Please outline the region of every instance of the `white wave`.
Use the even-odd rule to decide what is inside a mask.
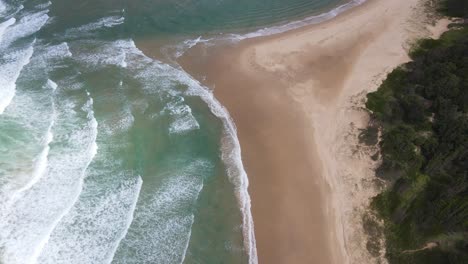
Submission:
[[[237,198],[243,218],[243,231],[244,245],[249,257],[249,263],[254,264],[258,263],[253,220],[251,213],[251,207],[250,196],[248,192],[248,178],[242,163],[240,144],[237,137],[237,131],[235,125],[228,112],[214,96],[210,90],[202,85],[187,73],[181,69],[177,69],[165,64],[158,64],[158,67],[162,69],[170,77],[188,86],[185,95],[199,97],[208,104],[212,113],[222,121],[224,126],[224,135],[222,141],[222,158],[227,167],[227,171],[229,179],[234,185]]]
[[[125,18],[120,16],[112,16],[108,17],[102,18],[95,22],[84,25],[77,28],[71,30],[84,31],[92,31],[103,28],[110,28],[121,24],[124,23]]]
[[[72,55],[66,42],[56,45],[51,45],[45,44],[43,40],[39,40],[35,42],[34,49],[34,54],[32,57],[30,62],[21,75],[22,80],[38,81],[40,78],[42,82],[42,76],[48,76],[57,69],[66,67],[67,60],[63,60],[72,56]],[[48,81],[44,86],[52,90],[55,86],[53,82]]]
[[[7,19],[11,18],[19,13],[24,7],[23,5],[15,6],[13,6],[2,1],[0,1],[0,17],[3,19]]]
[[[52,134],[54,111],[50,93],[51,92],[42,90],[37,91],[26,89],[21,89],[17,94],[0,119],[0,130],[5,131],[2,135],[0,140],[4,143],[0,153],[0,160],[2,160],[2,165],[0,169],[0,197],[0,218],[2,218],[3,213],[20,194],[31,187],[44,173],[44,168],[47,163],[47,155]],[[11,131],[17,131],[12,134]]]
[[[76,202],[82,190],[85,174],[87,169],[91,163],[91,162],[97,153],[98,148],[96,142],[97,134],[97,130],[98,124],[94,116],[93,105],[93,100],[88,91],[86,91],[89,98],[85,105],[81,108],[87,113],[88,122],[87,126],[91,129],[91,141],[87,148],[87,152],[85,152],[87,159],[85,165],[81,171],[77,180],[75,190],[71,193],[67,193],[72,199],[61,212],[52,222],[48,227],[43,234],[44,236],[41,238],[33,249],[34,250],[32,254],[29,259],[32,263],[36,263],[38,258],[43,250],[43,249],[48,242],[53,231],[64,217],[68,214],[72,207]],[[83,142],[82,138],[82,134],[76,133],[78,134],[73,134],[70,138],[73,142]],[[72,159],[71,162],[75,162]]]
[[[16,86],[16,81],[18,78],[23,67],[29,63],[33,52],[33,48],[32,46],[24,50],[12,52],[8,55],[8,59],[6,63],[0,65],[0,87],[2,88],[0,91],[0,114],[2,114],[7,106],[10,104],[15,94]]]
[[[40,4],[39,4],[34,8],[41,9],[45,9],[49,7],[51,4],[52,6],[52,2],[48,1],[48,2]]]
[[[122,68],[126,68],[127,66],[126,57],[126,53],[123,52],[121,56],[122,57],[120,62],[119,64]]]
[[[27,184],[23,186],[17,191],[13,197],[12,201],[14,202],[20,194],[28,190],[42,178],[46,172],[48,161],[48,156],[50,149],[50,144],[53,140],[53,135],[52,130],[54,125],[55,119],[55,106],[52,100],[52,112],[51,121],[46,133],[44,140],[44,147],[41,153],[34,160],[35,166],[32,175]],[[57,84],[51,80],[49,78],[47,83],[54,91],[57,87]]]
[[[132,40],[121,40],[113,42],[111,45],[101,45],[105,47],[92,51],[91,55],[80,56],[85,58],[86,64],[98,65],[102,66],[107,65],[121,65],[123,60],[126,68],[130,62],[129,70],[135,73],[135,77],[140,80],[149,92],[161,92],[163,91],[154,89],[154,83],[159,83],[158,88],[163,88],[171,89],[175,75],[170,76],[175,69],[171,69],[167,76],[164,75],[168,72],[161,64],[153,62],[150,58],[146,57],[141,51],[137,49]],[[172,98],[162,111],[170,115],[172,120],[169,129],[169,133],[174,134],[180,134],[201,128],[193,115],[190,106],[184,103],[183,97],[172,94],[175,98]],[[106,59],[101,59],[102,56]]]
[[[184,53],[199,43],[208,41],[210,40],[202,40],[201,36],[196,39],[192,39],[184,41],[182,44],[183,45],[178,46],[178,48],[176,54],[175,53],[176,58],[180,57]]]
[[[120,53],[115,56],[110,56],[104,57],[104,59],[101,58],[102,55],[98,55],[100,58],[100,64],[105,65],[114,65],[119,66],[123,68],[127,68],[126,55],[125,51],[121,50]]]
[[[351,0],[351,1],[341,5],[333,9],[328,12],[320,14],[321,15],[311,16],[302,20],[292,22],[277,26],[269,27],[245,34],[230,34],[229,38],[240,40],[252,38],[277,34],[296,29],[309,25],[319,23],[331,19],[335,17],[341,13],[354,7],[360,5],[367,0]]]
[[[12,43],[22,38],[30,36],[40,30],[46,23],[49,18],[47,14],[49,10],[45,10],[31,14],[29,14],[23,17],[13,25],[10,26],[5,30],[2,41],[0,43],[0,47],[5,48],[9,46]]]
[[[48,78],[46,86],[52,89],[52,90],[56,90],[58,86],[55,82],[49,79]]]
[[[120,25],[124,23],[125,19],[123,16],[108,16],[110,17],[105,17],[100,19],[95,22],[94,22],[77,27],[65,30],[65,34],[64,34],[66,38],[82,38],[92,36],[93,31],[99,30],[105,28],[111,28]],[[61,37],[63,36],[58,36]]]
[[[170,134],[182,134],[190,131],[199,129],[199,125],[195,118],[190,114],[189,114],[182,116],[178,117],[170,124],[169,131]],[[185,107],[189,108],[188,106]]]
[[[237,137],[237,133],[235,125],[226,109],[219,103],[210,90],[202,85],[181,69],[177,69],[171,66],[154,61],[145,56],[139,49],[133,48],[133,44],[131,49],[134,50],[126,55],[131,61],[136,60],[141,70],[136,76],[145,80],[145,83],[152,84],[155,72],[159,73],[157,76],[159,83],[163,86],[159,86],[159,93],[165,86],[172,87],[177,83],[185,84],[188,88],[184,95],[199,97],[207,103],[213,114],[223,121],[224,127],[224,135],[222,141],[222,158],[227,167],[227,171],[229,179],[234,185],[236,189],[236,195],[243,218],[243,236],[245,249],[249,256],[249,263],[254,264],[258,263],[255,238],[254,233],[254,226],[251,211],[250,197],[248,191],[248,178],[242,163],[240,144]],[[160,83],[164,79],[167,83]]]
[[[126,236],[131,225],[133,221],[136,208],[142,185],[143,182],[140,176],[138,178],[137,187],[137,191],[134,192],[134,197],[133,201],[134,201],[129,211],[128,210],[127,221],[125,227],[125,228],[118,238],[111,252],[107,261],[107,263],[111,263],[114,258],[116,252],[121,242],[125,237]]]
[[[48,156],[50,148],[50,144],[53,140],[53,135],[52,130],[54,122],[53,120],[52,120],[45,137],[44,148],[40,154],[39,155],[34,161],[35,165],[32,176],[28,183],[18,190],[18,194],[28,190],[29,189],[40,180],[41,177],[45,174],[47,166],[48,160]]]
[[[185,95],[194,96],[199,96],[208,103],[213,113],[223,120],[226,132],[223,141],[223,159],[227,165],[229,178],[236,187],[236,193],[243,216],[244,244],[246,250],[249,254],[250,263],[257,263],[257,259],[252,217],[250,211],[250,198],[247,191],[248,179],[242,167],[239,144],[237,139],[235,127],[226,111],[213,96],[206,87],[202,86],[189,75],[183,71],[150,59],[137,49],[132,40],[122,40],[109,43],[86,42],[90,48],[76,53],[74,58],[89,67],[102,67],[108,65],[118,65],[120,60],[105,60],[109,57],[117,57],[121,54],[125,54],[126,68],[132,73],[134,77],[142,83],[145,90],[148,94],[160,94],[166,92],[171,96],[180,96],[180,91],[175,91],[174,87],[181,83],[190,87]],[[185,252],[190,234],[190,227],[193,222],[193,214],[169,221],[160,219],[164,225],[146,229],[158,231],[160,233],[151,233],[152,240],[162,249],[154,253],[150,258],[155,260],[170,259],[174,262],[178,262],[184,256],[180,256],[181,249]],[[171,129],[172,132],[183,131],[190,129],[198,128],[198,124],[191,114],[191,109],[181,101],[168,112],[176,116],[187,116],[189,122],[185,122],[184,126],[179,126],[175,122]],[[151,252],[156,251],[149,248],[145,250],[140,248],[150,247],[150,245],[136,243],[144,238],[133,237],[132,226],[127,236],[121,243],[120,247],[117,251],[117,256],[125,255],[126,251],[139,248],[139,251]],[[146,224],[151,225],[152,221],[139,218],[150,214],[138,210],[135,221],[142,221]],[[163,244],[170,237],[178,237],[182,244]],[[158,212],[159,204],[147,206]],[[154,83],[159,83],[156,90]],[[179,235],[171,235],[170,231]],[[181,234],[186,238],[182,239]],[[179,119],[183,121],[184,117]]]
[[[105,27],[110,28],[120,24],[124,23],[125,18],[121,16],[114,16],[112,17],[108,17],[101,19],[97,22],[94,24],[97,25],[100,27]]]
[[[249,263],[254,264],[258,263],[256,244],[254,230],[254,225],[251,210],[251,200],[248,191],[249,181],[242,162],[240,144],[238,140],[236,127],[228,112],[214,96],[208,88],[202,86],[199,82],[195,80],[187,73],[181,71],[179,77],[189,85],[188,95],[198,96],[204,100],[209,106],[213,114],[223,121],[225,131],[222,141],[222,159],[227,166],[227,171],[229,179],[234,185],[236,189],[236,193],[243,219],[243,231],[244,245],[249,257]]]
[[[83,64],[83,66],[90,69],[113,65],[123,68],[128,68],[128,53],[132,53],[132,49],[134,49],[134,44],[129,40],[118,40],[113,42],[97,41],[82,40],[74,42],[82,48],[77,53],[75,59]]]
[[[7,8],[6,4],[2,1],[0,1],[0,14],[4,14],[3,13],[6,9]]]
[[[201,36],[195,39],[188,39],[174,46],[173,45],[164,47],[161,49],[170,60],[174,61],[182,56],[186,52],[190,49],[196,46],[197,44],[202,43],[210,43],[211,40],[213,40],[212,38],[208,39],[203,39]]]
[[[127,53],[131,53],[133,48],[132,45],[134,45],[131,41],[127,40],[119,40],[111,42],[103,41],[97,41],[81,40],[74,43],[78,44],[81,48],[75,59],[84,64],[82,65],[88,68],[101,67],[112,65],[118,66],[122,68],[127,68],[128,64],[127,59]]]
[[[121,242],[114,259],[113,263],[123,263],[127,264],[134,263],[181,263],[184,257],[190,238],[190,231],[194,221],[194,217],[190,209],[196,201],[203,186],[203,174],[206,166],[212,166],[203,161],[194,161],[193,163],[179,171],[169,172],[171,174],[157,188],[154,192],[146,193],[146,196],[141,197],[135,213],[135,217],[126,236]]]
[[[59,101],[55,102],[57,106],[57,118],[54,127],[54,136],[58,144],[49,150],[49,160],[46,173],[29,189],[18,199],[7,213],[0,224],[0,245],[2,252],[0,262],[7,263],[34,263],[48,240],[51,233],[55,227],[68,212],[80,195],[86,170],[97,151],[96,139],[97,133],[97,122],[94,117],[92,107],[92,97],[87,102],[81,110],[88,114],[84,124],[79,124],[83,121],[79,113],[75,111],[75,105],[69,102]]]
[[[227,110],[219,103],[210,90],[203,86],[184,71],[180,70],[179,79],[184,81],[190,87],[186,94],[201,97],[210,107],[212,113],[222,120],[225,128],[225,134],[222,143],[222,159],[227,164],[229,180],[236,186],[236,192],[243,218],[243,235],[245,248],[249,255],[249,263],[254,264],[258,263],[253,219],[251,213],[251,201],[248,192],[248,178],[242,162],[240,144],[238,140],[236,127]],[[281,33],[308,25],[315,24],[328,20],[349,9],[359,5],[365,2],[365,0],[353,0],[326,13],[321,14],[317,16],[312,16],[300,21],[295,21],[279,26],[266,28],[246,34],[231,34],[226,37],[231,40],[240,40],[262,36],[266,36]],[[198,43],[198,39],[184,43],[179,53],[175,53],[176,58]]]
[[[6,50],[11,43],[21,38],[29,36],[39,30],[46,22],[48,18],[47,11],[42,11],[36,13],[27,15],[23,17],[17,22],[13,17],[0,25],[0,47],[3,53],[4,64],[0,66],[0,87],[2,87],[0,94],[0,115],[4,112],[5,108],[10,104],[15,94],[17,80],[23,67],[29,63],[33,52],[34,40],[28,48],[21,50]]]
[[[44,48],[42,57],[43,57],[49,60],[52,59],[60,59],[68,57],[72,57],[72,54],[70,50],[67,42],[63,42],[63,43],[56,45],[51,46],[47,46]]]
[[[169,134],[180,134],[185,133],[189,131],[199,129],[200,127],[197,121],[193,115],[190,106],[186,105],[184,101],[183,97],[178,97],[181,98],[177,101],[175,100],[171,100],[162,111],[169,114],[173,120],[169,127]]]
[[[12,25],[15,24],[16,20],[15,18],[11,18],[6,21],[1,23],[0,26],[0,44],[2,41],[2,39],[6,29]]]
[[[94,168],[91,164],[90,171],[87,177],[94,179],[87,180],[80,198],[75,205],[56,227],[38,260],[39,263],[63,264],[74,263],[110,263],[119,244],[125,235],[133,219],[133,215],[142,185],[142,181],[140,177],[133,179],[127,179],[129,174],[120,173],[113,183],[106,181],[99,183],[103,175],[116,172],[104,171],[98,167]],[[107,157],[96,158],[99,160]]]
[[[116,118],[117,120],[112,124],[108,125],[108,134],[111,134],[117,132],[127,131],[131,128],[134,123],[135,118],[134,117],[130,109],[126,109],[122,112],[118,113]]]

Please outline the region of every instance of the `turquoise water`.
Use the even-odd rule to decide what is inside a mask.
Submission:
[[[164,39],[176,36],[180,39],[212,38],[222,32],[236,39],[267,33],[261,28],[268,27],[277,32],[300,25],[287,22],[323,12],[343,2],[336,0],[256,0],[132,0],[47,1],[37,0],[14,1],[0,0],[0,263],[257,263],[246,176],[242,166],[235,128],[225,110],[213,97],[209,89],[201,85],[176,64],[170,65],[145,55],[134,44],[135,40],[148,37]],[[329,13],[319,19],[335,15]]]

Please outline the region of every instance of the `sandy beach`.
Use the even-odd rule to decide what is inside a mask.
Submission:
[[[366,127],[368,120],[368,114],[362,110],[365,94],[376,89],[387,73],[398,65],[409,60],[407,53],[411,40],[426,36],[437,36],[447,26],[447,19],[433,27],[426,26],[429,19],[425,17],[424,7],[419,0],[371,0],[343,13],[331,20],[273,36],[245,40],[232,45],[212,49],[201,61],[196,56],[205,51],[202,47],[195,47],[179,60],[185,69],[214,90],[214,94],[229,111],[237,127],[242,150],[242,157],[250,182],[249,192],[251,196],[259,263],[372,263],[382,258],[384,251],[370,253],[366,250],[367,236],[362,226],[362,216],[365,212],[370,198],[376,194],[381,186],[376,182],[373,172],[376,162],[369,157],[377,150],[359,147],[358,140],[359,129]]]

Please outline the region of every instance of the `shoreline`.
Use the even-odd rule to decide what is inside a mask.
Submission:
[[[214,95],[229,111],[238,129],[238,135],[243,152],[242,157],[250,182],[249,192],[252,198],[252,206],[259,261],[266,263],[307,263],[311,261],[322,263],[352,263],[369,259],[382,259],[384,252],[372,256],[365,252],[367,238],[362,226],[362,216],[373,196],[379,192],[379,183],[375,182],[374,169],[376,162],[372,161],[369,154],[374,150],[356,150],[359,128],[365,128],[368,120],[367,114],[361,110],[365,94],[376,89],[388,71],[408,60],[407,49],[410,40],[423,36],[436,35],[446,27],[438,25],[431,30],[423,28],[427,22],[422,19],[414,21],[413,16],[424,11],[420,0],[403,1],[368,0],[364,3],[342,13],[330,20],[275,35],[244,40],[237,44],[212,49],[200,60],[197,55],[207,52],[201,47],[194,47],[178,60],[183,68],[214,90]]]

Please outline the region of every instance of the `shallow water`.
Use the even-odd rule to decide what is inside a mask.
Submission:
[[[134,40],[147,37],[192,40],[200,36],[212,38],[222,33],[242,34],[259,30],[322,12],[343,2],[336,0],[266,0],[258,1],[208,0],[188,1],[177,0],[135,1],[113,0],[85,1],[56,0],[51,2],[38,0],[12,1],[0,0],[0,263],[255,263],[256,259],[246,175],[243,169],[235,129],[227,113],[207,88],[202,86],[177,65],[170,65],[145,55],[134,45]],[[181,55],[173,52],[167,56]],[[170,44],[178,47],[180,42]]]

